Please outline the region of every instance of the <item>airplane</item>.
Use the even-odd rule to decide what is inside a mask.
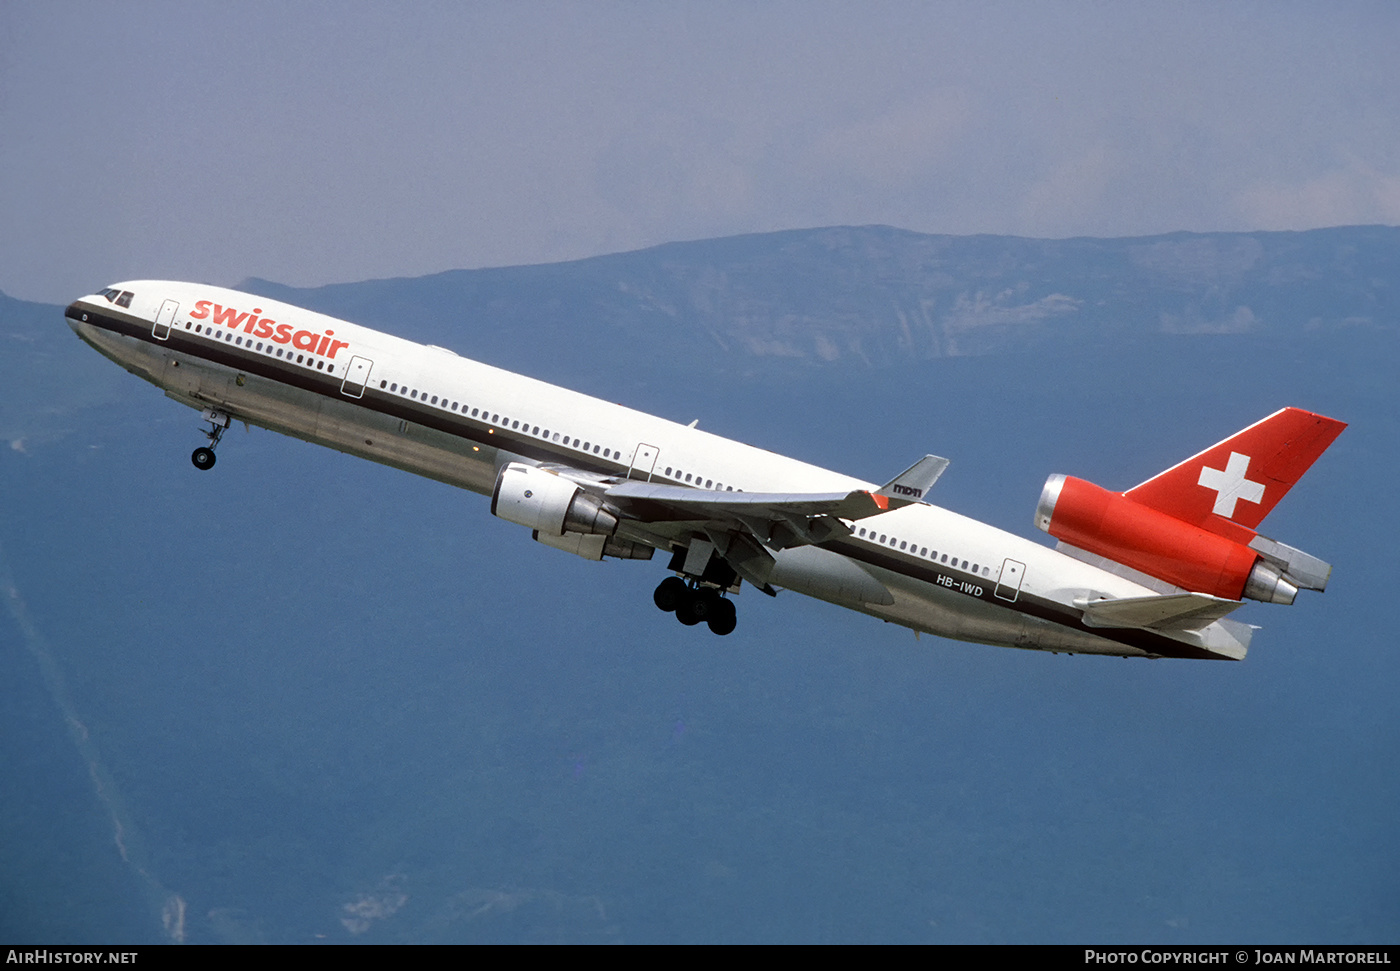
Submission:
[[[1035,525],[1059,541],[1054,549],[938,507],[928,497],[949,460],[928,454],[881,486],[461,357],[447,348],[420,344],[270,299],[192,282],[134,281],[115,284],[68,305],[65,318],[79,337],[99,352],[202,414],[207,442],[191,453],[196,469],[211,470],[224,433],[235,419],[490,496],[490,513],[530,530],[534,541],[590,560],[667,558],[668,576],[654,589],[654,603],[684,624],[728,635],[738,624],[734,598],[746,586],[770,596],[789,590],[939,637],[1057,653],[1242,660],[1256,627],[1226,617],[1247,599],[1291,605],[1300,589],[1324,590],[1332,568],[1322,560],[1255,532],[1258,524],[1345,428],[1345,422],[1287,407],[1129,490],[1118,493],[1070,476],[1050,475],[1034,512]]]

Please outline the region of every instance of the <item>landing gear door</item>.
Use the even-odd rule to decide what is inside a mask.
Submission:
[[[154,322],[153,331],[153,336],[160,340],[167,340],[170,330],[179,306],[179,302],[168,298],[163,303]]]
[[[1006,601],[1015,602],[1019,596],[1020,588],[1024,578],[1025,567],[1023,563],[1010,559],[1005,559],[995,590],[995,596]]]
[[[646,481],[650,481],[658,457],[659,451],[657,447],[643,443],[639,443],[634,452],[631,468],[628,473],[628,478],[638,478]]]
[[[353,356],[349,364],[346,376],[343,381],[341,391],[346,396],[357,399],[362,397],[372,369],[372,360],[363,357]]]

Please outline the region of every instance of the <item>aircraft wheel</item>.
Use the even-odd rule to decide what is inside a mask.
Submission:
[[[662,580],[654,592],[653,599],[657,607],[666,612],[674,612],[681,600],[688,592],[684,581],[675,575]]]
[[[215,464],[216,460],[216,456],[213,450],[206,447],[201,447],[194,450],[191,456],[192,462],[196,468],[203,471],[211,469]]]
[[[677,602],[675,613],[678,620],[684,625],[693,626],[701,622],[704,618],[700,612],[701,596],[692,590],[685,589],[683,595]]]
[[[710,588],[702,588],[695,591],[692,611],[699,621],[708,623],[720,613],[722,600],[716,591]]]
[[[718,597],[715,612],[708,618],[707,622],[710,629],[716,635],[723,636],[733,632],[737,625],[737,615],[735,606],[731,600]]]

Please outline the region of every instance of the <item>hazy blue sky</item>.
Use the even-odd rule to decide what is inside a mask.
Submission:
[[[60,302],[124,277],[176,277],[228,284],[252,274],[298,285],[580,257],[681,239],[838,223],[886,223],[921,231],[1049,236],[1146,234],[1175,230],[1298,229],[1350,223],[1400,223],[1400,5],[1393,3],[525,3],[493,4],[77,3],[0,1],[0,290],[24,298]]]

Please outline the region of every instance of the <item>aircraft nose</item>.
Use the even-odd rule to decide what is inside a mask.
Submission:
[[[81,305],[81,301],[76,301],[67,306],[65,313],[65,317],[66,321],[72,330],[77,334],[81,335],[80,325],[86,320],[86,314]]]

